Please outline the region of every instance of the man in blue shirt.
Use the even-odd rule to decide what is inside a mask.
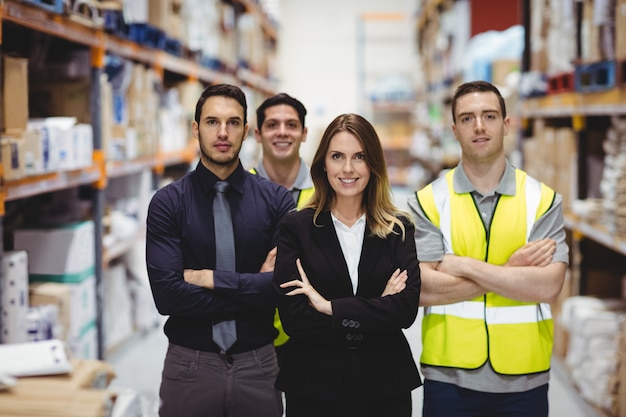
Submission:
[[[279,416],[283,413],[280,393],[275,390],[274,383],[278,370],[273,343],[276,333],[273,322],[277,296],[272,286],[272,275],[279,222],[284,215],[295,207],[294,200],[285,188],[244,170],[239,159],[239,153],[248,132],[246,97],[238,87],[227,85],[212,85],[205,89],[198,101],[192,129],[200,147],[200,161],[195,170],[156,192],[150,203],[147,219],[147,267],[155,303],[160,313],[169,317],[163,329],[169,340],[160,389],[160,416]],[[214,184],[219,181],[226,181],[229,188],[226,195],[231,211],[235,248],[235,271],[228,271],[216,269],[216,247],[222,243],[220,237],[215,238],[213,203],[216,195]],[[236,325],[236,342],[225,350],[214,343],[212,327],[217,321],[234,321]]]

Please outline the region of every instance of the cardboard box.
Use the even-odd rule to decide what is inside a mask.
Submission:
[[[89,79],[83,80],[62,81],[46,82],[37,82],[31,83],[29,94],[30,105],[29,109],[31,118],[66,117],[75,117],[78,123],[91,123],[91,105],[90,101],[91,91],[91,83]]]
[[[491,82],[497,85],[502,86],[508,85],[505,81],[508,75],[514,72],[520,72],[521,65],[520,60],[496,60],[491,63]]]
[[[3,254],[1,263],[2,271],[0,278],[0,343],[22,343],[27,341],[28,332],[27,325],[27,315],[29,306],[28,297],[28,256],[26,251],[8,251]]]
[[[615,13],[615,39],[616,43],[615,48],[616,48],[615,55],[617,60],[626,60],[626,0],[616,0]],[[626,416],[626,409],[624,412]]]
[[[14,249],[28,250],[29,254],[29,272],[32,280],[43,281],[58,281],[55,276],[64,276],[63,281],[72,280],[72,275],[76,275],[74,281],[78,280],[85,271],[95,266],[95,249],[94,222],[90,220],[55,228],[29,229],[18,229],[14,231]]]
[[[172,9],[171,0],[150,0],[148,8],[148,22],[158,28],[164,31],[168,30],[169,24],[169,18],[172,13]]]
[[[5,132],[25,131],[29,115],[28,102],[28,60],[25,58],[16,57],[8,55],[3,55],[3,95],[2,100],[3,122],[3,128]]]
[[[75,283],[45,282],[36,282],[29,285],[29,304],[33,306],[52,304],[58,306],[58,316],[61,327],[61,339],[68,343],[73,353],[78,353],[75,347],[80,345],[80,341],[96,320],[96,299],[95,276],[91,274],[81,282]]]
[[[17,383],[13,388],[0,392],[0,417],[16,416],[31,417],[51,416],[76,417],[110,417],[115,398],[115,394],[111,391],[105,389],[116,375],[110,365],[102,361],[90,360],[72,360],[73,369],[70,373],[52,376],[28,377],[18,378]]]

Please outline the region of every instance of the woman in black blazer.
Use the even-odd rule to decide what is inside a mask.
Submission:
[[[421,282],[414,240],[414,227],[408,214],[394,206],[382,147],[373,126],[361,116],[347,113],[336,118],[326,129],[313,160],[311,171],[315,192],[309,203],[302,210],[286,215],[281,226],[273,282],[280,293],[279,312],[285,331],[291,337],[277,381],[277,388],[285,392],[287,417],[318,416],[379,416],[384,417],[411,416],[411,391],[422,383],[408,343],[402,330],[411,326],[417,316]]]

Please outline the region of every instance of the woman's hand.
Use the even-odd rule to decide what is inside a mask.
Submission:
[[[408,278],[408,274],[406,270],[401,271],[398,267],[390,277],[382,294],[382,298],[388,295],[396,294],[402,291],[406,288],[406,281]]]
[[[293,287],[297,287],[297,288],[285,294],[288,296],[292,296],[302,294],[306,295],[309,300],[309,304],[319,312],[328,315],[332,315],[332,304],[318,293],[311,285],[305,272],[301,264],[300,259],[296,259],[296,263],[300,276],[301,280],[293,280],[280,285],[281,288]]]

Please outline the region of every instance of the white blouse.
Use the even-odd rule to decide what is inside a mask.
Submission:
[[[331,213],[331,215],[340,244],[349,272],[352,284],[353,294],[356,294],[358,286],[358,267],[360,259],[364,237],[365,227],[365,213],[356,221],[352,227],[347,226]]]

